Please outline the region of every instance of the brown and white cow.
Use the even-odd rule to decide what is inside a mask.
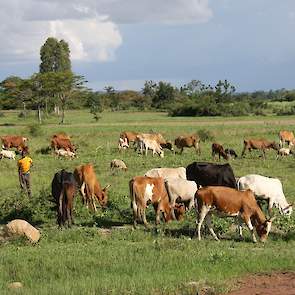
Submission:
[[[226,154],[224,149],[222,145],[218,143],[212,143],[211,150],[212,148],[212,156],[214,160],[217,154],[219,158],[219,161],[222,156],[224,158],[222,159],[228,160],[228,155]]]
[[[178,149],[181,149],[180,153],[182,154],[184,148],[186,147],[191,148],[189,147],[194,147],[197,153],[201,154],[201,152],[199,144],[200,140],[199,136],[195,134],[188,136],[180,136],[175,139],[174,143]]]
[[[96,212],[97,210],[95,203],[95,197],[100,204],[104,209],[107,205],[108,199],[107,193],[107,189],[111,186],[109,185],[102,189],[101,188],[99,181],[98,181],[92,164],[84,164],[86,165],[81,165],[75,168],[74,173],[75,178],[80,188],[80,192],[82,196],[83,203],[88,207],[90,206],[91,209]]]
[[[14,148],[21,149],[26,146],[28,139],[28,138],[22,136],[12,135],[2,136],[1,139],[3,144],[3,148],[6,149]]]
[[[254,232],[254,226],[261,241],[265,242],[269,233],[273,219],[267,220],[257,203],[254,194],[251,190],[241,191],[231,188],[219,186],[207,186],[209,187],[204,187],[198,190],[195,195],[195,200],[198,216],[198,223],[197,227],[198,239],[201,240],[201,227],[204,220],[205,220],[210,232],[216,240],[219,240],[212,227],[211,216],[214,213],[222,217],[239,217],[239,233],[242,237],[241,222],[245,222],[252,235],[253,242],[257,242]]]
[[[270,141],[263,139],[251,139],[247,140],[244,140],[244,147],[242,152],[241,157],[243,157],[247,149],[250,153],[252,149],[253,150],[261,150],[263,154],[264,159],[265,157],[265,151],[269,149],[273,149],[277,151],[279,148],[278,144],[274,141]]]
[[[131,206],[133,210],[134,222],[134,227],[135,229],[138,221],[142,221],[147,228],[148,226],[145,211],[147,207],[151,202],[155,210],[156,214],[156,224],[160,224],[160,213],[162,212],[164,217],[165,223],[173,219],[171,205],[170,207],[168,195],[166,190],[163,178],[159,177],[154,177],[138,176],[132,178],[129,182],[130,196],[131,202]]]
[[[293,142],[295,138],[294,139],[294,135],[292,131],[280,131],[279,134],[280,147],[283,147],[285,144],[286,142],[289,146],[294,144],[293,143]]]
[[[137,132],[127,131],[123,131],[122,133],[121,131],[119,142],[119,148],[120,150],[120,144],[124,144],[121,147],[122,148],[128,148],[132,142],[134,144],[136,142],[136,138],[139,133]]]

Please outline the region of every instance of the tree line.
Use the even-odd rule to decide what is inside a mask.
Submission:
[[[40,49],[40,61],[39,72],[26,79],[15,76],[6,77],[0,84],[0,109],[22,109],[20,115],[25,118],[29,110],[36,110],[39,122],[42,122],[42,116],[54,113],[60,116],[60,123],[65,123],[65,108],[71,109],[88,108],[94,119],[98,121],[103,111],[108,110],[116,111],[121,110],[160,110],[167,111],[170,116],[221,116],[260,115],[266,114],[266,110],[279,115],[295,114],[295,106],[284,107],[276,106],[272,108],[271,102],[295,101],[295,91],[283,89],[277,90],[248,92],[240,93],[236,92],[236,87],[227,80],[220,80],[214,85],[207,85],[198,80],[193,80],[179,88],[165,81],[155,82],[151,80],[145,82],[141,91],[117,91],[111,86],[106,86],[103,91],[93,91],[85,86],[87,82],[83,76],[73,73],[71,67],[70,50],[66,41],[49,37]]]

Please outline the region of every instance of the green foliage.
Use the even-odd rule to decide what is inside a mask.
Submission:
[[[211,131],[206,129],[199,129],[197,133],[199,137],[202,142],[207,142],[207,141],[211,142],[215,140],[215,137]]]
[[[44,133],[40,124],[30,124],[29,126],[28,124],[27,130],[28,128],[28,132],[31,136],[36,137],[42,136]]]

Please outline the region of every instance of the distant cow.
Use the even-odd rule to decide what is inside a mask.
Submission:
[[[145,173],[145,176],[152,177],[161,177],[165,179],[168,178],[177,178],[186,179],[186,169],[183,167],[179,167],[177,168],[155,168],[150,170]]]
[[[95,173],[94,168],[92,164],[84,164],[86,165],[81,165],[75,168],[74,172],[75,178],[80,188],[80,192],[82,196],[83,203],[89,208],[89,204],[92,210],[96,212],[97,210],[95,203],[95,198],[104,209],[107,205],[108,200],[107,189],[111,186],[109,185],[102,189],[98,180]]]
[[[15,160],[15,157],[16,155],[14,151],[4,150],[4,149],[0,151],[0,159],[4,158],[8,158],[9,159]]]
[[[220,161],[220,157],[222,157],[226,160],[228,160],[228,155],[226,154],[222,145],[218,143],[213,143],[211,147],[212,151],[212,156],[214,160],[215,158],[215,156],[218,155]]]
[[[237,153],[232,149],[227,149],[229,148],[225,149],[225,153],[227,154],[228,158],[237,158],[238,157]]]
[[[250,139],[248,140],[244,140],[244,146],[241,157],[243,157],[245,153],[245,152],[247,149],[250,153],[252,149],[257,150],[261,150],[263,154],[264,159],[265,157],[265,150],[271,149],[278,150],[279,148],[278,144],[277,143],[273,141],[271,142],[267,140],[263,139]]]
[[[152,150],[152,153],[153,157],[156,153],[157,154],[162,158],[164,157],[164,153],[161,146],[156,140],[148,138],[144,136],[140,135],[138,135],[137,138],[137,143],[141,153],[143,153],[143,150],[145,150],[145,154],[147,157],[147,154],[148,150]]]
[[[240,225],[239,230],[240,236],[242,236],[241,219],[245,222],[252,235],[253,242],[256,242],[256,238],[254,232],[254,226],[261,241],[265,242],[271,229],[272,219],[267,220],[257,203],[253,193],[251,190],[244,191],[240,191],[231,188],[219,186],[210,186],[199,189],[196,193],[195,199],[198,210],[198,225],[197,227],[198,239],[201,240],[201,227],[204,220],[205,220],[210,232],[215,239],[215,240],[219,240],[212,227],[211,218],[211,214],[215,213],[220,216],[229,217],[238,217]]]
[[[57,156],[59,157],[72,158],[72,159],[76,157],[76,154],[73,152],[66,150],[62,149],[58,149],[54,151],[56,155]]]
[[[133,210],[134,222],[134,227],[135,229],[138,221],[142,221],[147,228],[148,224],[146,218],[145,211],[147,207],[151,202],[156,212],[156,224],[160,224],[160,213],[162,212],[164,216],[164,220],[167,222],[173,219],[172,210],[169,201],[163,178],[155,178],[143,176],[138,176],[131,179],[129,183],[131,206]]]
[[[12,135],[9,135],[1,137],[2,143],[3,143],[3,147],[4,149],[17,148],[26,146],[28,139],[28,138],[22,136]]]
[[[180,136],[176,138],[174,142],[175,146],[179,149],[181,149],[180,153],[182,154],[184,148],[187,147],[187,148],[194,147],[197,153],[201,153],[199,144],[200,140],[199,136],[194,134],[193,135],[187,136]]]
[[[283,156],[281,157],[292,155],[294,152],[289,148],[280,148],[278,151],[277,155],[277,159],[279,156]]]
[[[111,161],[110,166],[111,170],[114,170],[115,169],[127,171],[127,166],[123,160],[115,159]]]
[[[70,136],[63,132],[58,132],[60,133],[53,134],[51,138],[56,138],[70,140]]]
[[[120,139],[121,137],[122,141],[119,140],[119,146],[121,142],[122,143],[125,143],[125,146],[126,148],[130,146],[131,142],[132,143],[134,144],[136,141],[136,136],[140,134],[138,132],[124,131],[120,134]],[[120,147],[123,148],[123,146]]]
[[[57,206],[57,222],[59,226],[63,226],[67,222],[69,228],[73,222],[73,206],[74,198],[76,191],[76,182],[73,173],[65,171],[66,170],[62,169],[54,175],[51,186],[52,192],[52,196]]]
[[[233,188],[237,188],[236,180],[231,166],[228,164],[222,164],[224,165],[219,164],[203,162],[194,162],[186,167],[186,172],[187,180],[192,180],[197,183],[198,187],[203,186],[224,186]]]
[[[76,151],[76,149],[74,145],[73,145],[69,139],[55,137],[51,139],[51,146],[54,150],[61,149],[75,153]]]
[[[294,135],[292,131],[280,131],[279,134],[280,147],[283,147],[285,143],[289,144],[289,146],[294,144],[293,143],[293,142],[295,138],[294,139]]]
[[[241,190],[251,189],[257,197],[268,200],[269,205],[268,208],[270,214],[273,206],[278,207],[280,214],[291,215],[292,211],[292,206],[287,201],[283,192],[282,184],[280,180],[276,178],[272,178],[254,174],[250,174],[243,177],[239,178],[238,183],[238,188]]]

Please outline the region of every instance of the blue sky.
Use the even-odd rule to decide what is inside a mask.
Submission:
[[[71,44],[73,69],[76,73],[84,75],[93,89],[99,90],[108,85],[112,85],[117,89],[141,89],[145,80],[168,81],[178,86],[194,79],[213,84],[220,79],[227,79],[235,85],[238,91],[249,91],[285,88],[294,90],[295,48],[295,0],[276,1],[272,0],[161,0],[47,0],[11,0],[0,4],[0,36],[3,41],[0,45],[0,81],[10,75],[29,76],[38,70],[39,62],[39,49],[48,36],[63,38]]]

